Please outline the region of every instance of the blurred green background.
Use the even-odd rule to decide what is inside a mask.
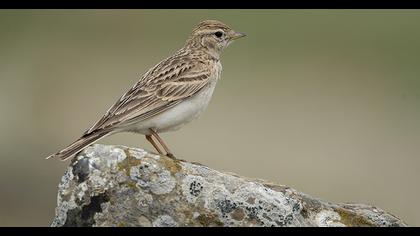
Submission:
[[[100,117],[117,98],[135,83],[146,70],[181,47],[193,27],[200,21],[206,19],[218,19],[249,36],[232,44],[222,56],[224,70],[209,107],[202,117],[177,132],[162,135],[178,157],[202,163],[216,169],[233,172],[245,176],[266,179],[295,188],[308,194],[333,202],[355,202],[373,204],[402,218],[410,225],[420,226],[419,182],[420,152],[420,11],[416,10],[0,10],[0,226],[49,226],[53,217],[56,204],[57,185],[68,163],[43,159],[77,138]],[[117,134],[99,141],[106,144],[115,144],[153,149],[143,136],[134,134]]]

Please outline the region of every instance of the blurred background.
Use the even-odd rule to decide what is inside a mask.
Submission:
[[[232,44],[222,55],[223,72],[209,107],[202,117],[177,132],[162,134],[178,158],[199,162],[219,170],[234,172],[240,175],[270,180],[332,202],[354,202],[372,204],[396,215],[411,225],[420,226],[419,182],[420,174],[420,11],[416,10],[0,10],[0,226],[49,226],[54,216],[58,183],[69,162],[43,159],[73,141],[102,116],[105,111],[152,66],[182,47],[192,28],[200,21],[206,19],[218,19],[249,36]],[[100,143],[121,145],[153,149],[142,135],[123,133],[104,138]]]

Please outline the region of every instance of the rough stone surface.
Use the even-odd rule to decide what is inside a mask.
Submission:
[[[162,226],[166,227],[185,226],[319,226],[330,227],[353,226],[407,226],[402,220],[373,206],[361,204],[335,204],[311,197],[288,187],[261,180],[250,179],[233,174],[220,172],[199,164],[195,164],[179,160],[174,160],[138,149],[119,146],[109,146],[96,144],[87,148],[74,159],[63,176],[59,185],[56,215],[51,226]]]

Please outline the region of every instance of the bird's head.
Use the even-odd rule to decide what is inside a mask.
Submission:
[[[218,58],[223,50],[232,42],[237,39],[241,38],[246,35],[235,31],[225,24],[219,21],[215,20],[206,20],[199,23],[193,30],[187,42],[186,46],[197,46],[205,48],[209,53]]]

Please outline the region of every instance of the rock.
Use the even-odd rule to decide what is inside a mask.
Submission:
[[[334,204],[312,197],[288,187],[261,180],[250,179],[231,174],[220,172],[199,164],[195,164],[180,160],[174,160],[138,149],[119,146],[109,146],[96,144],[87,148],[74,158],[61,180],[59,187],[56,215],[51,225],[55,227],[66,226],[163,226],[167,227],[180,226],[343,226],[407,226],[402,220],[373,206],[361,204]]]

